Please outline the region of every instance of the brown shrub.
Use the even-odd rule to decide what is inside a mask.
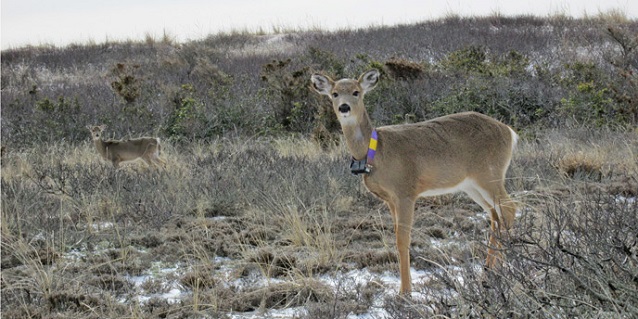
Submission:
[[[400,58],[392,58],[385,62],[385,66],[388,72],[393,78],[403,80],[412,80],[420,78],[424,72],[424,68],[421,64],[404,59]]]

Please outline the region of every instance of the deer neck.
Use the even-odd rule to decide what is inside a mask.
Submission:
[[[367,154],[372,132],[372,127],[370,119],[366,111],[357,118],[357,120],[350,123],[342,123],[342,128],[346,142],[346,144],[352,156],[357,160],[365,159]]]
[[[106,156],[107,152],[106,147],[104,142],[101,138],[99,139],[94,139],[94,144],[99,153],[105,158],[108,156]]]

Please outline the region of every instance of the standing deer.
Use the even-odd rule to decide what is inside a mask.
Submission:
[[[124,140],[103,140],[102,134],[106,126],[101,124],[100,126],[86,126],[90,132],[96,148],[101,156],[106,160],[112,162],[113,166],[117,169],[121,162],[134,160],[141,157],[149,166],[165,165],[165,162],[159,156],[161,152],[160,138],[146,137]]]
[[[423,122],[374,128],[364,105],[364,96],[377,85],[380,73],[376,70],[371,70],[362,74],[358,79],[343,79],[336,81],[318,73],[311,76],[312,88],[318,93],[329,97],[342,128],[347,147],[352,155],[351,170],[353,174],[364,174],[363,179],[367,189],[386,203],[392,214],[399,257],[401,283],[400,294],[409,294],[411,290],[409,246],[416,198],[424,196],[433,196],[463,191],[486,211],[491,216],[491,230],[486,265],[493,268],[499,255],[495,249],[500,246],[495,235],[510,228],[514,223],[516,207],[505,190],[504,180],[518,136],[510,127],[490,117],[474,112],[466,112],[440,117]]]

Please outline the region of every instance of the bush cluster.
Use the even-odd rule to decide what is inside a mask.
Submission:
[[[287,35],[268,36],[239,33],[214,35],[204,40],[178,44],[170,42],[116,43],[77,45],[64,48],[30,47],[2,51],[2,141],[4,145],[27,145],[42,141],[80,141],[86,138],[75,125],[104,123],[123,135],[158,134],[180,141],[207,139],[233,134],[243,135],[292,133],[311,134],[319,141],[332,141],[339,128],[328,102],[309,91],[309,74],[322,72],[335,78],[356,77],[365,70],[374,67],[383,71],[382,84],[367,100],[374,122],[379,125],[422,120],[459,111],[474,110],[494,116],[521,130],[534,127],[563,127],[586,126],[632,128],[638,123],[638,82],[637,23],[633,20],[506,18],[451,18],[403,26],[327,32],[303,32]],[[279,50],[279,46],[292,49]]]

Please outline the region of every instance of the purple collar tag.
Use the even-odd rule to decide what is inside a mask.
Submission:
[[[360,160],[356,160],[353,156],[352,158],[350,166],[351,173],[354,175],[363,174],[370,174],[372,166],[372,162],[375,156],[377,148],[377,140],[378,138],[376,130],[373,130],[370,138],[369,147],[366,158]]]
[[[367,154],[367,160],[368,164],[371,164],[375,156],[377,148],[377,143],[378,138],[377,131],[373,129],[372,132],[369,144],[369,148]]]

